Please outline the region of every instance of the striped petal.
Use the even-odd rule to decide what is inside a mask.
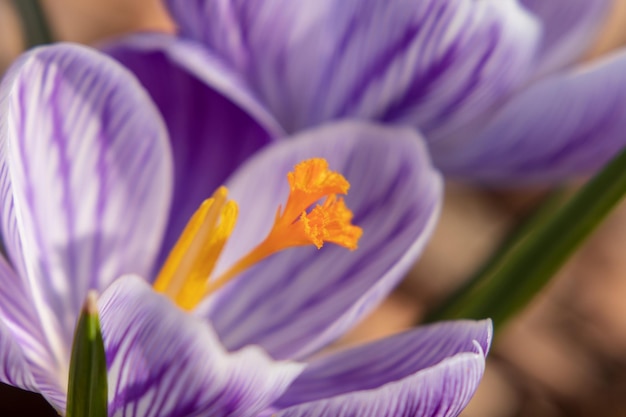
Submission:
[[[397,381],[434,366],[449,358],[466,353],[487,353],[491,344],[492,328],[490,319],[478,322],[466,321],[449,322],[426,326],[368,344],[343,350],[312,361],[301,375],[294,382],[286,393],[275,404],[282,408],[357,391],[375,389],[388,383]]]
[[[31,391],[38,391],[37,386],[34,379],[25,356],[20,345],[15,339],[13,334],[3,320],[0,320],[0,357],[2,361],[0,365],[0,382],[23,389]]]
[[[451,322],[425,327],[366,345],[346,350],[312,362],[305,372],[298,378],[276,405],[284,410],[274,414],[278,417],[296,416],[337,417],[359,416],[368,417],[409,417],[457,416],[469,401],[478,385],[484,371],[485,359],[491,340],[491,321],[477,322]]]
[[[277,208],[286,201],[289,186],[285,175],[300,161],[313,157],[325,157],[330,164],[330,168],[343,174],[352,185],[345,201],[354,213],[354,223],[363,228],[364,233],[357,250],[353,252],[330,244],[319,250],[313,247],[303,247],[287,250],[264,261],[239,277],[208,303],[208,310],[201,308],[199,313],[209,315],[226,346],[232,349],[251,344],[259,344],[277,358],[300,357],[317,349],[341,335],[359,319],[373,309],[401,279],[420,253],[434,226],[439,210],[441,195],[441,180],[430,164],[425,147],[419,136],[411,129],[397,129],[359,123],[344,123],[325,127],[298,136],[289,141],[268,148],[242,167],[228,183],[232,198],[238,202],[240,208],[238,224],[221,260],[221,268],[231,264],[264,238],[272,225]]]
[[[0,257],[0,356],[1,360],[0,373],[0,382],[27,390],[41,393],[53,404],[59,409],[64,406],[65,398],[65,377],[56,373],[57,368],[51,346],[46,339],[31,298],[25,288],[24,282],[19,279],[4,258]]]
[[[167,219],[171,186],[171,159],[166,131],[158,112],[136,80],[114,60],[87,48],[75,45],[59,44],[33,50],[16,63],[1,86],[0,123],[2,222],[3,238],[11,258],[31,297],[54,359],[48,365],[61,378],[66,378],[70,345],[77,315],[88,288],[102,289],[124,272],[150,274]]]
[[[290,362],[274,362],[258,347],[249,347],[233,353],[226,352],[208,323],[186,314],[167,299],[153,291],[147,284],[137,277],[129,276],[116,281],[103,295],[99,303],[101,314],[102,330],[107,355],[109,386],[109,416],[165,417],[206,416],[216,417],[255,416],[283,393],[293,379],[301,372],[303,365]]]
[[[541,46],[539,52],[537,71],[538,75],[555,70],[572,63],[581,57],[592,44],[598,35],[614,0],[521,0],[522,5],[532,12],[541,21],[542,27]]]
[[[351,117],[414,125],[428,134],[432,130],[464,123],[483,112],[513,89],[527,76],[534,58],[539,29],[536,21],[514,0],[366,0],[320,0],[316,1],[268,0],[260,2],[255,0],[169,0],[168,4],[184,36],[201,41],[241,72],[289,133],[333,119]]]
[[[37,328],[35,323],[24,322],[23,317],[32,317],[32,311],[24,300],[20,298],[20,292],[14,294],[15,298],[9,297],[10,291],[14,289],[20,290],[15,284],[19,282],[4,260],[0,258],[0,356],[1,360],[0,367],[0,382],[31,391],[37,391],[37,387],[24,352],[29,346],[34,350],[41,349],[42,341],[35,338],[29,332],[30,328],[23,329],[23,326],[34,325],[35,335],[41,334],[41,329]],[[16,298],[18,302],[12,301]]]
[[[175,169],[175,190],[170,222],[163,250],[167,253],[194,210],[249,156],[276,137],[282,136],[282,130],[269,114],[248,92],[244,82],[239,79],[200,45],[164,34],[146,33],[124,38],[106,47],[105,51],[129,68],[138,78],[151,95],[162,114],[168,127],[172,144]]]
[[[543,80],[518,95],[499,110],[494,117],[475,137],[460,135],[453,140],[438,142],[431,148],[438,165],[451,174],[494,182],[558,181],[573,176],[593,173],[626,144],[626,50],[597,63]]]

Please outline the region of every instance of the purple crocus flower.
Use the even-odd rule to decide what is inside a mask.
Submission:
[[[243,165],[229,147],[220,151],[225,135],[235,131],[197,131],[203,141],[216,144],[214,148],[195,147],[198,139],[191,135],[171,145],[161,115],[133,76],[112,59],[84,47],[63,44],[33,50],[16,62],[0,85],[0,164],[1,230],[7,257],[0,257],[0,381],[39,393],[63,413],[72,333],[79,310],[89,288],[102,292],[99,306],[108,367],[110,416],[393,416],[456,416],[468,401],[480,380],[491,338],[491,323],[463,321],[428,326],[366,345],[311,358],[313,354],[345,332],[392,289],[420,253],[434,225],[440,205],[442,180],[432,167],[421,139],[412,129],[396,129],[350,121],[305,132],[290,140],[269,144]],[[262,239],[271,228],[279,206],[290,193],[285,175],[299,162],[312,157],[324,158],[352,184],[345,201],[364,233],[355,252],[336,246],[292,248],[256,264],[187,312],[150,287],[161,265],[160,254],[168,253],[175,242],[167,232],[188,221],[186,196],[193,200],[205,186],[228,171],[230,196],[239,203],[239,221],[215,268],[224,271]],[[239,117],[243,126],[251,119],[241,113],[227,115],[228,108],[206,108],[194,114],[205,118]],[[259,130],[259,143],[268,138]]]
[[[179,29],[179,37],[143,33],[123,40],[109,51],[137,74],[163,111],[173,136],[189,133],[179,130],[182,124],[192,131],[223,127],[234,121],[192,117],[190,123],[180,123],[180,119],[195,112],[197,102],[239,107],[273,134],[287,135],[337,119],[356,119],[414,127],[424,135],[436,166],[446,174],[494,182],[520,182],[557,180],[594,171],[625,144],[626,112],[626,54],[623,50],[591,64],[575,65],[593,39],[613,1],[607,0],[212,0],[166,0]],[[156,73],[171,74],[173,83],[154,82]],[[169,105],[177,94],[185,95],[186,105]],[[280,126],[269,123],[263,108],[274,116]]]

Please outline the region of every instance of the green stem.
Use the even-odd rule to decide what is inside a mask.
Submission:
[[[54,42],[54,39],[51,28],[46,18],[46,15],[40,0],[13,0],[13,5],[18,12],[21,18],[26,44],[28,48],[40,45]]]
[[[515,248],[519,247],[520,243],[526,239],[531,232],[540,228],[546,223],[557,208],[561,207],[564,199],[564,190],[558,189],[546,197],[531,214],[520,223],[505,239],[502,243],[483,265],[468,280],[455,290],[453,294],[446,298],[442,304],[427,314],[423,321],[429,323],[447,319],[453,317],[455,311],[460,308],[461,303],[467,302],[466,297],[466,293],[479,284],[485,279],[490,276],[502,266],[515,251]]]
[[[559,196],[551,198],[541,210],[485,265],[467,287],[453,296],[451,301],[427,317],[427,321],[446,319],[467,318],[477,319],[491,317],[496,328],[500,326],[527,304],[549,281],[582,243],[599,225],[626,193],[626,150],[622,152],[580,190],[565,204],[559,208]]]

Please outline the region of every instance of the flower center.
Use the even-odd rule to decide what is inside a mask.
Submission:
[[[227,189],[221,186],[210,199],[205,200],[192,217],[169,255],[154,284],[155,290],[164,293],[183,309],[191,310],[207,295],[221,288],[232,279],[258,262],[282,250],[298,246],[315,245],[319,250],[326,241],[354,250],[363,230],[351,223],[353,215],[338,194],[347,194],[350,184],[341,174],[329,170],[327,161],[319,157],[299,162],[287,176],[290,187],[290,193],[284,208],[278,207],[273,227],[263,241],[221,275],[213,277],[212,272],[223,249],[234,228],[238,213],[238,206],[233,200],[227,200]],[[322,198],[324,201],[309,209]]]

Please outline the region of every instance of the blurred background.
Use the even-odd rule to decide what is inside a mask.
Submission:
[[[485,378],[474,399],[464,413],[463,417],[489,417],[626,416],[626,237],[626,204],[622,204],[552,282],[548,288],[498,335],[489,357]],[[547,190],[529,189],[512,191],[490,190],[459,183],[448,183],[443,214],[437,230],[425,253],[400,288],[370,317],[339,343],[343,344],[375,339],[411,327],[427,311],[467,279],[494,250],[511,229],[541,200]],[[50,0],[39,2],[50,23],[49,31],[56,39],[90,44],[111,36],[137,30],[174,31],[173,26],[159,0]],[[0,0],[0,74],[21,51],[34,41],[23,35],[18,12],[28,0]],[[0,385],[0,416],[57,415],[39,396]],[[586,59],[591,59],[626,44],[626,0],[615,0],[614,10]]]

